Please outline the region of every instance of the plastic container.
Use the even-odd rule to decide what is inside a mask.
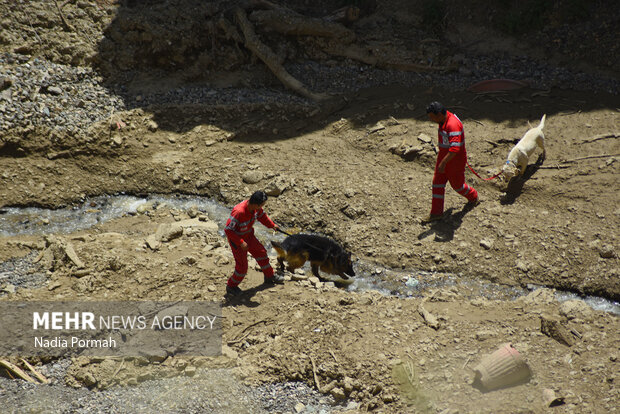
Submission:
[[[493,390],[507,387],[527,382],[531,376],[531,371],[529,367],[517,350],[513,347],[511,343],[506,343],[493,353],[484,357],[478,365],[474,367],[475,376],[474,381],[474,385],[478,384],[485,390]]]

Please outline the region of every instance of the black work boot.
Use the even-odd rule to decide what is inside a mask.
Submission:
[[[226,295],[228,296],[235,297],[240,295],[244,292],[237,286],[232,287],[227,285],[226,288]]]
[[[283,284],[284,282],[284,278],[282,275],[278,274],[275,274],[271,277],[265,277],[264,279],[264,283],[267,284]]]

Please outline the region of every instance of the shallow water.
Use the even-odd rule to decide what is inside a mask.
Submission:
[[[57,233],[66,234],[89,228],[97,224],[126,215],[138,214],[141,209],[148,210],[166,207],[179,210],[195,209],[206,214],[219,225],[221,236],[231,208],[207,197],[176,195],[151,195],[147,197],[138,197],[126,195],[92,197],[79,205],[58,209],[49,209],[30,207],[25,208],[11,207],[0,209],[0,236],[51,234]],[[452,290],[462,296],[469,298],[483,297],[495,300],[511,300],[527,294],[529,290],[451,274],[426,272],[413,269],[395,270],[359,261],[355,265],[356,276],[347,289],[351,291],[375,290],[387,295],[392,295],[404,298],[424,296],[440,288]],[[620,315],[620,303],[614,302],[598,297],[583,297],[567,292],[556,292],[558,302],[573,299],[584,300],[591,308]],[[257,237],[262,240],[281,240],[286,236],[275,234],[260,224],[255,227]],[[10,272],[0,272],[0,276],[10,283]],[[530,290],[539,289],[533,285]]]

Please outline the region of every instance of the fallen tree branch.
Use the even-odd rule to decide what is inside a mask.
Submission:
[[[569,160],[564,160],[559,162],[564,163],[570,163],[582,160],[590,159],[603,158],[612,157],[616,157],[620,156],[620,154],[600,154],[602,155],[597,155],[581,157]]]
[[[616,138],[620,137],[620,132],[612,132],[614,133],[609,133],[597,135],[586,139],[579,143],[577,144],[582,144],[589,143],[604,139],[612,138]]]
[[[62,12],[62,8],[58,2],[58,0],[54,0],[54,2],[57,8],[59,16],[60,16],[62,23],[66,30],[70,31],[74,31],[73,27],[67,22]],[[63,6],[64,8],[64,5],[67,3],[64,3]]]
[[[309,36],[336,38],[345,43],[351,43],[355,38],[355,33],[339,23],[317,18],[303,16],[287,9],[280,8],[275,10],[264,10],[256,11],[250,14],[249,19],[253,22],[257,23],[269,29],[286,35]]]
[[[542,166],[536,167],[539,169],[564,169],[571,168],[571,166],[565,165],[557,165],[553,166]]]
[[[240,342],[247,338],[250,334],[250,332],[247,332],[246,334],[239,338],[233,340],[227,341],[227,345],[232,345],[236,343]]]
[[[226,344],[230,345],[241,341],[251,334],[249,332],[245,335],[241,336],[245,331],[252,327],[261,323],[265,323],[269,321],[266,319],[262,319],[248,325],[239,332],[236,338],[226,342],[228,343]]]
[[[310,358],[312,366],[313,376],[316,388],[319,393],[321,389],[316,369],[316,365],[313,357],[311,355]]]
[[[41,383],[47,384],[50,382],[47,378],[37,371],[36,371],[34,367],[24,359],[20,357],[20,359],[24,364],[33,374]]]
[[[115,371],[112,377],[115,378],[121,370],[123,367],[125,360],[124,358],[123,358],[120,363],[116,370]]]
[[[251,24],[247,18],[245,11],[240,8],[236,8],[235,11],[237,21],[245,37],[245,46],[264,62],[276,77],[288,88],[303,96],[316,101],[325,100],[328,96],[324,94],[317,94],[312,92],[305,88],[303,84],[288,73],[283,66],[278,63],[278,56],[267,46],[259,40]]]
[[[24,380],[28,381],[26,382],[36,383],[36,381],[28,375],[25,372],[15,365],[5,360],[0,360],[0,366],[1,366],[8,370],[8,371],[13,373]]]
[[[235,27],[224,17],[220,17],[220,18],[217,22],[217,27],[221,29],[225,34],[227,40],[231,39],[238,43],[243,43],[243,39]]]

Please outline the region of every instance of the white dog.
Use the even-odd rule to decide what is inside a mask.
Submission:
[[[508,181],[515,176],[523,175],[527,167],[529,158],[533,153],[538,145],[542,150],[542,159],[545,159],[546,153],[544,143],[544,135],[542,130],[545,124],[546,114],[542,116],[540,123],[537,127],[529,129],[510,152],[506,162],[502,168],[502,173],[506,181]]]

